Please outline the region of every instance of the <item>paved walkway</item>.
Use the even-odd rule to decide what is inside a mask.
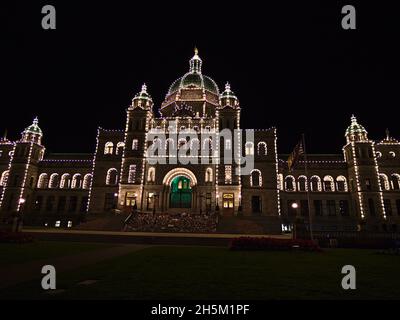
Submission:
[[[93,251],[80,253],[74,255],[48,259],[35,260],[24,264],[12,265],[0,268],[0,289],[3,289],[24,282],[43,277],[41,270],[44,265],[53,265],[57,272],[63,272],[79,268],[83,266],[94,264],[105,260],[124,255],[140,250],[150,246],[146,245],[127,244],[129,245],[117,245],[113,247],[105,249],[100,249]],[[37,285],[41,285],[39,281]]]
[[[209,238],[226,239],[230,239],[240,237],[270,237],[282,239],[287,239],[292,237],[288,234],[279,235],[275,235],[261,234],[257,235],[241,234],[230,234],[208,233],[177,233],[167,232],[163,233],[157,232],[135,232],[101,231],[72,230],[58,229],[33,229],[25,228],[24,231],[31,233],[42,233],[65,234],[71,234],[102,235],[121,236],[132,237],[158,237],[191,238]]]

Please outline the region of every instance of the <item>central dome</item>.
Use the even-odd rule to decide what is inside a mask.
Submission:
[[[217,85],[215,81],[209,77],[205,75],[203,75],[201,69],[202,65],[202,61],[198,54],[197,48],[195,50],[195,54],[190,61],[190,68],[189,72],[182,77],[174,81],[170,87],[167,96],[168,96],[182,89],[200,89],[208,91],[216,95],[219,95],[219,90]]]

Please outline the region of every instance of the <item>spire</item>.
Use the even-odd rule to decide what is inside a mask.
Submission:
[[[351,123],[353,124],[357,124],[357,120],[355,116],[353,115],[355,114],[352,114],[351,119]]]
[[[33,125],[37,126],[38,124],[38,117],[36,116],[33,121]]]
[[[142,93],[147,93],[147,87],[145,83],[142,85],[141,92]]]
[[[8,130],[6,129],[5,129],[3,137],[3,140],[6,141],[7,139]]]
[[[388,128],[387,127],[385,132],[386,134],[386,140],[389,141],[390,139],[390,133]]]
[[[198,50],[196,46],[194,49],[194,55],[190,60],[190,73],[197,73],[201,74],[202,61],[198,54]]]
[[[225,91],[230,92],[231,90],[231,88],[229,83],[228,81],[225,85]]]

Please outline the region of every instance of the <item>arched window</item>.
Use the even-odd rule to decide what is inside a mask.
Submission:
[[[65,189],[70,188],[71,186],[71,178],[70,174],[66,173],[62,175],[60,184],[60,188]]]
[[[250,177],[250,186],[255,187],[261,187],[262,185],[262,176],[261,171],[257,169],[253,169],[251,172]]]
[[[379,175],[381,187],[382,190],[390,190],[390,186],[388,176],[385,174],[382,173],[380,174]]]
[[[324,191],[328,192],[332,192],[335,191],[334,180],[332,176],[326,175],[323,180],[324,184]]]
[[[205,174],[205,180],[206,184],[208,182],[212,182],[213,180],[213,173],[212,168],[207,168]]]
[[[394,151],[390,151],[389,154],[389,158],[395,158],[396,156],[395,152]]]
[[[322,191],[321,178],[318,176],[315,175],[311,177],[310,180],[311,191],[314,192],[318,192]]]
[[[302,175],[298,177],[298,191],[304,192],[308,190],[307,179],[307,177],[303,175]]]
[[[211,138],[207,138],[203,140],[203,149],[206,150],[212,150],[212,140]]]
[[[283,178],[283,174],[278,174],[277,181],[277,187],[279,190],[283,190],[284,189]]]
[[[377,158],[381,158],[382,157],[382,153],[378,151],[377,150],[376,155]]]
[[[254,144],[251,142],[246,142],[245,147],[245,153],[246,157],[248,155],[254,155]]]
[[[113,154],[114,144],[112,142],[108,142],[106,144],[105,143],[104,154],[108,155],[109,153],[109,155]]]
[[[200,146],[200,143],[198,138],[192,138],[190,141],[190,149],[193,150],[198,151]]]
[[[132,150],[138,150],[138,139],[133,139],[132,142]]]
[[[267,146],[266,142],[262,142],[264,141],[257,143],[257,154],[260,155],[267,155]]]
[[[178,149],[185,148],[187,147],[187,140],[184,138],[180,138],[178,141]]]
[[[341,175],[336,178],[337,191],[342,192],[347,192],[348,190],[347,179],[343,176]]]
[[[121,155],[123,154],[124,146],[125,148],[125,143],[123,142],[118,142],[116,152],[117,155]]]
[[[37,188],[43,189],[48,188],[48,181],[49,183],[48,175],[47,173],[44,173],[40,174],[38,179]]]
[[[3,172],[0,179],[0,186],[1,186],[5,187],[7,183],[9,174],[9,171],[7,170]]]
[[[174,139],[172,138],[168,138],[167,140],[166,138],[165,145],[165,150],[169,151],[168,152],[168,154],[171,154],[172,152],[175,148]]]
[[[58,188],[59,186],[59,174],[55,173],[51,174],[49,182],[49,188]]]
[[[74,175],[72,179],[72,181],[71,188],[76,189],[80,189],[82,186],[82,178],[81,174],[77,174],[79,173],[75,174]]]
[[[295,178],[292,176],[287,176],[285,179],[285,190],[288,191],[296,191],[296,187]]]
[[[117,185],[118,183],[118,173],[117,169],[113,168],[110,168],[107,172],[106,181],[106,185]]]
[[[400,175],[398,174],[393,174],[391,175],[392,185],[392,189],[395,190],[400,190]]]
[[[147,181],[150,182],[155,182],[155,169],[154,167],[150,167],[148,171]]]
[[[90,188],[92,180],[92,174],[87,174],[84,176],[83,183],[83,189],[88,190]]]

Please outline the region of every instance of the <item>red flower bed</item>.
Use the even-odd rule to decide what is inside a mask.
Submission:
[[[34,238],[30,235],[24,233],[18,232],[19,233],[11,232],[0,232],[0,243],[14,243],[19,244],[30,243],[34,241]]]
[[[231,239],[230,246],[230,250],[273,250],[286,251],[291,250],[314,251],[321,251],[321,250],[317,243],[313,241],[309,240],[305,240],[299,239],[295,240],[289,239],[280,239],[264,237],[260,238],[248,237],[242,237],[238,238]]]

